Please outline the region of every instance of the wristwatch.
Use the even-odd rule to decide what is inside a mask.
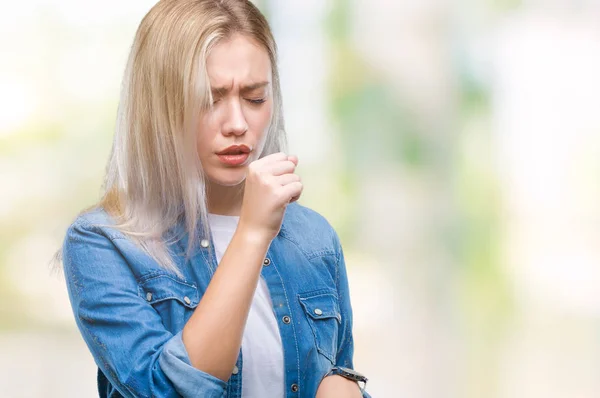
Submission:
[[[354,381],[359,383],[359,387],[360,387],[362,392],[366,388],[366,384],[368,380],[364,375],[352,369],[338,366],[336,366],[329,371],[326,376],[334,375],[338,375],[350,380]],[[360,383],[364,383],[361,388]]]

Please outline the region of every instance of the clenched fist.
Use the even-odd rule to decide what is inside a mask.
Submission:
[[[300,197],[303,187],[300,177],[294,173],[299,160],[294,156],[289,156],[284,153],[279,152],[257,160],[249,164],[245,184],[242,206],[239,223],[241,227],[263,239],[270,241],[277,235],[280,230],[286,206]]]

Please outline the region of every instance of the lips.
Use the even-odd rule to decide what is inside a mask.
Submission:
[[[232,155],[247,154],[251,152],[251,149],[247,146],[243,144],[239,145],[233,145],[228,147],[221,151],[216,153],[218,155]]]
[[[251,148],[243,144],[238,145],[232,145],[217,153],[217,155],[221,163],[227,166],[232,166],[234,167],[243,166],[249,159]]]

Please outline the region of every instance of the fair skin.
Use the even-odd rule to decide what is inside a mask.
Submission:
[[[271,66],[268,54],[258,43],[244,36],[237,34],[219,42],[213,49],[207,61],[207,70],[214,97],[213,107],[202,116],[198,132],[198,152],[207,180],[208,205],[210,213],[241,216],[238,227],[200,303],[183,329],[183,341],[193,366],[224,381],[229,379],[238,356],[245,324],[264,260],[271,242],[279,231],[287,204],[299,198],[303,189],[300,177],[295,173],[298,157],[277,153],[258,159],[264,145],[273,110]],[[339,376],[328,376],[320,383],[317,398],[362,397],[358,385]],[[233,166],[223,163],[215,153],[235,144],[243,144],[252,149],[245,164]]]

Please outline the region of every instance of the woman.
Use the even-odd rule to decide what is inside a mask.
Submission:
[[[299,160],[283,152],[284,134],[275,45],[269,26],[259,11],[247,0],[162,0],[145,16],[136,34],[126,70],[114,142],[105,180],[105,194],[99,203],[78,217],[68,230],[62,250],[66,281],[76,322],[98,366],[98,386],[100,397],[368,397],[357,382],[367,380],[353,370],[352,315],[342,248],[335,232],[322,216],[295,202],[303,192],[300,179],[294,172]]]

